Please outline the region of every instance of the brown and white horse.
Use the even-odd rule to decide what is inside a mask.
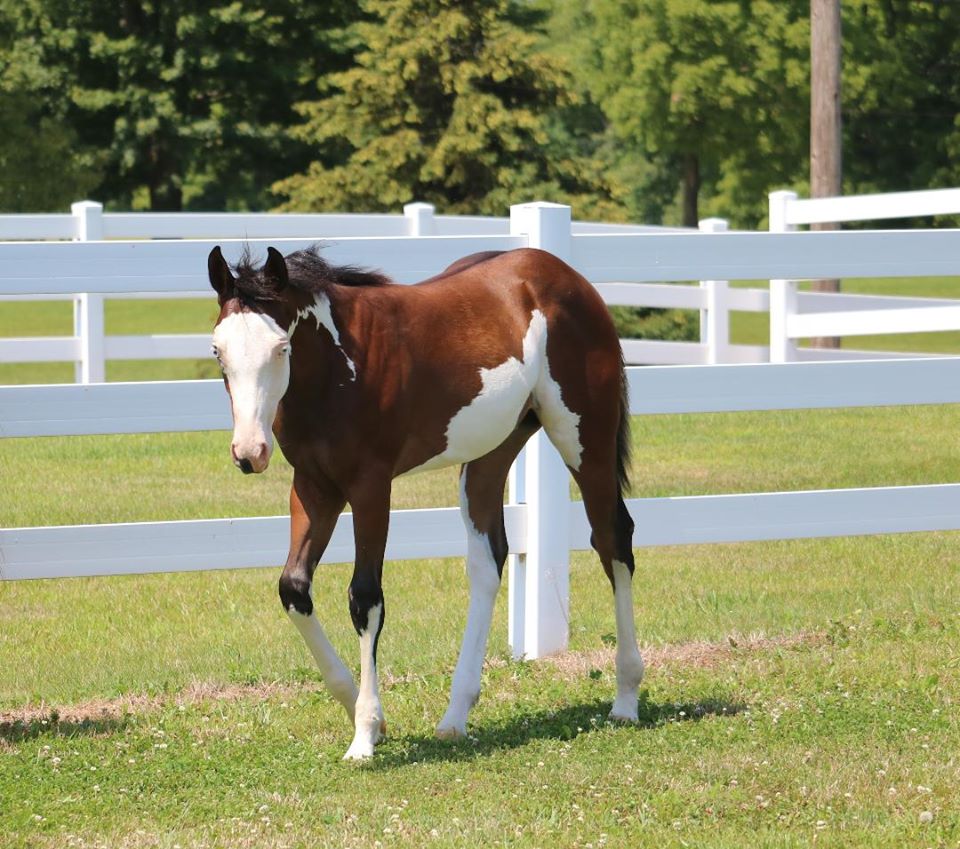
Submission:
[[[643,665],[636,643],[631,592],[633,523],[622,499],[629,448],[629,421],[620,343],[604,303],[587,280],[551,254],[533,249],[471,255],[417,286],[395,285],[379,274],[329,265],[313,248],[284,257],[273,247],[259,270],[246,258],[232,271],[217,246],[208,257],[209,276],[221,309],[212,337],[233,411],[232,461],[246,474],[266,470],[273,448],[273,434],[295,472],[290,499],[292,544],[279,583],[280,600],[315,657],[325,682],[355,723],[355,737],[344,758],[369,758],[385,729],[377,682],[377,645],[385,613],[381,579],[394,477],[459,463],[461,510],[468,538],[469,611],[448,708],[436,731],[441,738],[464,735],[469,710],[478,698],[491,616],[507,552],[502,501],[509,467],[528,438],[542,426],[580,486],[596,549],[614,592],[618,642],[616,659],[617,693],[611,717],[635,722]],[[360,688],[327,639],[313,611],[310,582],[344,504],[352,505],[357,560],[348,592],[350,615],[360,639]]]

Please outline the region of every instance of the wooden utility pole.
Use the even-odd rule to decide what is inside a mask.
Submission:
[[[840,0],[811,0],[811,110],[810,165],[811,198],[838,196],[842,193],[841,58],[841,27]],[[840,280],[819,280],[812,283],[814,291],[838,292],[840,288]],[[817,347],[840,347],[840,338],[817,338],[811,343]],[[811,224],[813,230],[837,230],[836,223]]]

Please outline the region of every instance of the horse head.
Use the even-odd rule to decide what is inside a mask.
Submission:
[[[219,363],[230,399],[234,426],[230,451],[235,465],[246,474],[263,472],[267,467],[273,451],[272,428],[279,404],[289,385],[291,342],[287,328],[290,323],[281,297],[288,283],[287,267],[283,256],[273,247],[268,248],[268,258],[261,269],[245,268],[241,287],[217,245],[208,257],[209,280],[218,296],[220,311],[213,333],[213,353]]]

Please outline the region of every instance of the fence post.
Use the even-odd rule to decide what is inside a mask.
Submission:
[[[707,345],[707,364],[726,363],[729,359],[729,302],[727,296],[729,285],[727,280],[706,280],[700,282],[700,287],[706,290],[706,308],[700,311],[700,341]],[[725,219],[710,218],[699,221],[699,231],[707,233],[722,233],[728,231],[728,223]]]
[[[419,202],[404,204],[404,215],[407,220],[407,230],[409,236],[429,236],[435,234],[435,208],[432,204]]]
[[[541,431],[533,436],[515,463],[510,476],[510,503],[525,503],[527,507],[526,538],[526,554],[510,557],[509,592],[509,640],[514,657],[538,658],[567,648],[569,633],[569,474],[557,451]],[[511,234],[528,236],[528,246],[545,249],[567,262],[571,256],[571,211],[569,206],[546,203],[532,203],[511,206]]]
[[[797,312],[797,283],[793,280],[770,280],[770,309],[769,313],[770,331],[770,362],[788,362],[797,360],[797,345],[788,335],[789,317]],[[787,217],[787,208],[790,202],[797,200],[797,193],[790,191],[771,192],[768,197],[769,232],[788,232],[794,230],[795,226],[789,223]]]
[[[98,293],[79,293],[74,300],[74,335],[80,338],[80,360],[75,365],[75,381],[81,383],[105,382],[105,343],[104,296]],[[102,214],[103,210],[102,204],[90,200],[72,203],[71,211],[76,223],[76,241],[101,241],[104,235]]]

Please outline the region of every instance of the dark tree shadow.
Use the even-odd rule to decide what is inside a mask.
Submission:
[[[53,715],[46,717],[0,722],[0,739],[13,744],[44,738],[68,738],[80,736],[97,736],[109,734],[123,729],[128,725],[129,716],[112,717],[108,716],[75,720],[63,720]]]
[[[570,740],[608,725],[609,700],[599,700],[573,705],[554,711],[540,711],[498,722],[472,726],[466,739],[454,741],[441,741],[430,735],[404,735],[386,740],[365,768],[390,768],[415,762],[465,761],[520,747],[533,740],[545,739]],[[707,716],[735,716],[748,708],[746,703],[718,698],[682,704],[672,703],[658,704],[642,699],[639,706],[639,723],[630,727],[643,730],[656,728],[672,722],[695,722]]]

